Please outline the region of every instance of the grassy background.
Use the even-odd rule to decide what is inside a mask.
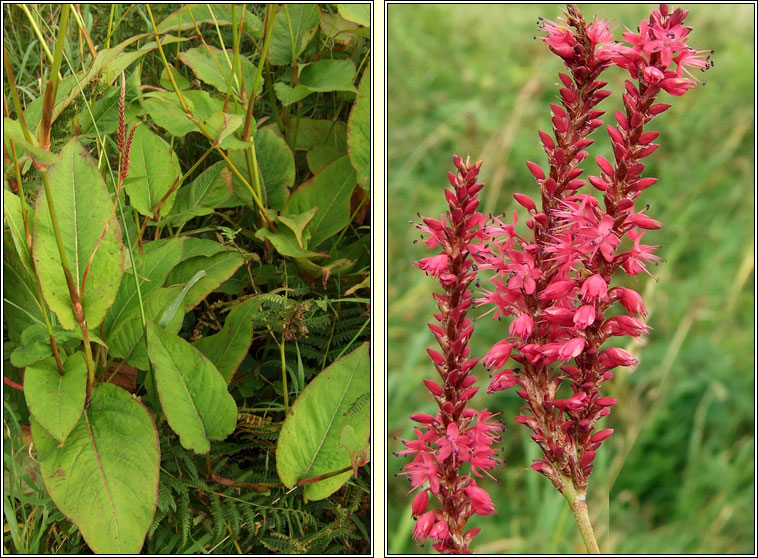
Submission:
[[[652,270],[659,282],[644,276],[615,279],[640,291],[648,304],[652,329],[645,345],[630,344],[641,363],[635,371],[619,371],[604,392],[620,401],[603,425],[617,429],[599,453],[589,492],[590,507],[602,551],[620,553],[749,553],[754,551],[754,153],[754,6],[697,6],[693,6],[686,24],[694,28],[689,42],[697,49],[715,49],[715,67],[703,76],[709,83],[677,99],[661,94],[661,99],[674,105],[648,128],[661,131],[659,151],[649,158],[645,175],[660,177],[660,182],[641,196],[640,203],[651,203],[650,215],[664,223],[664,229],[645,235],[667,261]],[[536,193],[536,186],[523,160],[546,163],[538,141],[537,129],[550,130],[548,103],[555,101],[561,61],[534,39],[537,16],[556,19],[561,6],[460,5],[426,6],[390,5],[388,9],[388,208],[388,389],[389,453],[401,447],[391,436],[411,436],[410,412],[432,412],[437,408],[420,381],[434,374],[424,350],[434,342],[425,324],[433,313],[432,281],[417,271],[410,262],[430,254],[412,242],[418,231],[407,223],[417,212],[434,217],[445,209],[443,190],[453,152],[483,160],[483,211],[501,213],[516,209],[512,192]],[[495,471],[501,483],[484,482],[497,506],[498,515],[471,519],[469,526],[483,527],[472,548],[478,553],[539,553],[584,551],[568,507],[547,479],[527,468],[538,451],[523,427],[512,422],[521,400],[511,391],[475,397],[474,405],[504,412],[507,428],[504,443],[505,466]],[[412,522],[407,480],[393,476],[407,460],[388,455],[388,527],[390,552],[429,552],[411,542]],[[588,20],[596,13],[612,18],[618,39],[625,25],[633,29],[653,6],[629,5],[581,6]],[[472,345],[472,355],[483,355],[492,343],[507,335],[507,324],[480,320]],[[614,95],[601,106],[611,114],[620,107],[621,70],[607,71]],[[598,131],[591,155],[611,155],[607,135]]]

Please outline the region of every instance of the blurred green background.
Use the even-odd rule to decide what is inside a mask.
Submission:
[[[675,99],[662,92],[660,100],[674,105],[646,129],[661,131],[661,148],[647,160],[646,174],[661,180],[638,199],[665,228],[645,235],[666,261],[651,270],[659,282],[643,274],[634,278],[617,276],[614,283],[632,286],[646,297],[652,331],[644,345],[634,342],[630,346],[641,362],[635,371],[620,370],[603,392],[620,400],[603,426],[617,429],[600,450],[587,496],[602,551],[618,553],[754,553],[754,485],[754,108],[754,7],[750,5],[693,5],[686,24],[694,28],[689,44],[698,49],[715,49],[715,67],[703,75],[709,83]],[[545,164],[536,129],[551,130],[548,103],[555,102],[562,63],[542,42],[533,40],[538,16],[556,20],[562,5],[396,5],[388,6],[388,411],[389,453],[402,447],[394,437],[412,436],[411,412],[435,412],[436,406],[421,381],[435,375],[424,349],[435,345],[425,323],[432,320],[434,282],[413,268],[412,261],[432,254],[411,241],[419,235],[409,222],[420,213],[437,217],[445,208],[443,193],[453,152],[483,160],[483,211],[509,214],[517,207],[512,192],[536,193],[536,184],[523,163],[527,159]],[[499,512],[493,516],[471,518],[468,527],[483,527],[471,549],[476,553],[553,553],[584,552],[568,506],[546,478],[527,468],[539,452],[525,428],[512,422],[521,402],[512,390],[487,397],[482,388],[473,405],[503,412],[507,427],[503,446],[506,465],[494,471],[499,483],[484,479]],[[388,455],[388,546],[390,554],[434,552],[429,545],[421,549],[411,541],[412,523],[407,479],[393,476],[408,459]],[[648,16],[654,5],[579,5],[588,21],[596,14],[612,18],[616,37]],[[472,355],[482,357],[493,342],[507,335],[507,323],[479,320],[472,344]],[[600,106],[611,114],[620,107],[621,70],[614,68],[603,74],[614,94]],[[606,132],[598,131],[585,169],[592,170],[594,155],[611,156]]]

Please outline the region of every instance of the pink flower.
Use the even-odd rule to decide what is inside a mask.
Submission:
[[[483,360],[484,366],[489,369],[500,368],[507,362],[511,355],[511,353],[514,345],[506,340],[502,340],[493,345],[493,346]]]
[[[422,490],[415,496],[412,505],[412,514],[414,518],[422,514],[427,510],[429,502],[428,491],[426,490]]]
[[[584,338],[577,337],[579,338],[573,338],[569,340],[560,347],[558,354],[559,359],[564,362],[576,357],[583,351],[586,342]]]
[[[532,318],[529,314],[521,314],[511,323],[510,330],[510,334],[526,339],[531,335],[534,327],[534,322]]]
[[[603,301],[607,300],[607,284],[605,279],[599,274],[593,274],[583,282],[581,289],[581,296],[583,301],[588,303],[597,300]]]
[[[482,515],[488,515],[495,512],[495,508],[493,503],[487,492],[481,488],[475,485],[473,481],[470,485],[464,489],[464,493],[471,499],[471,503],[475,513]]]
[[[577,309],[573,316],[573,323],[580,329],[585,329],[594,323],[596,313],[594,305],[588,304],[582,306]]]
[[[438,276],[447,269],[448,263],[448,258],[446,254],[443,253],[435,256],[424,258],[414,263],[422,270],[427,272],[433,276]]]
[[[517,383],[517,377],[513,375],[514,370],[505,370],[496,374],[490,383],[487,392],[492,393],[498,391],[509,389]]]
[[[428,537],[431,530],[437,520],[437,514],[436,510],[432,510],[425,513],[417,520],[413,530],[413,538],[418,543],[422,543]]]

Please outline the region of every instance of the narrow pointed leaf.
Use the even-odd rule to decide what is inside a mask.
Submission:
[[[68,437],[65,444],[61,445],[36,421],[32,419],[32,435],[38,451],[41,473],[48,493],[60,511],[78,527],[88,545],[94,552],[104,554],[138,554],[153,518],[157,504],[160,455],[157,430],[146,408],[123,389],[110,384],[101,384],[93,388],[91,402]]]
[[[236,425],[237,411],[235,401],[227,390],[226,382],[211,361],[185,340],[150,322],[147,327],[148,355],[153,366],[159,398],[169,426],[179,435],[182,446],[198,453],[207,453],[210,449],[210,440],[220,440],[231,434]]]

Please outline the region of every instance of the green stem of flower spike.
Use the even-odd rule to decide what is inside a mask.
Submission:
[[[589,554],[600,554],[600,552],[589,517],[588,508],[586,501],[586,492],[579,492],[574,486],[572,481],[568,478],[563,477],[564,487],[562,493],[568,502],[578,526],[582,539]]]

